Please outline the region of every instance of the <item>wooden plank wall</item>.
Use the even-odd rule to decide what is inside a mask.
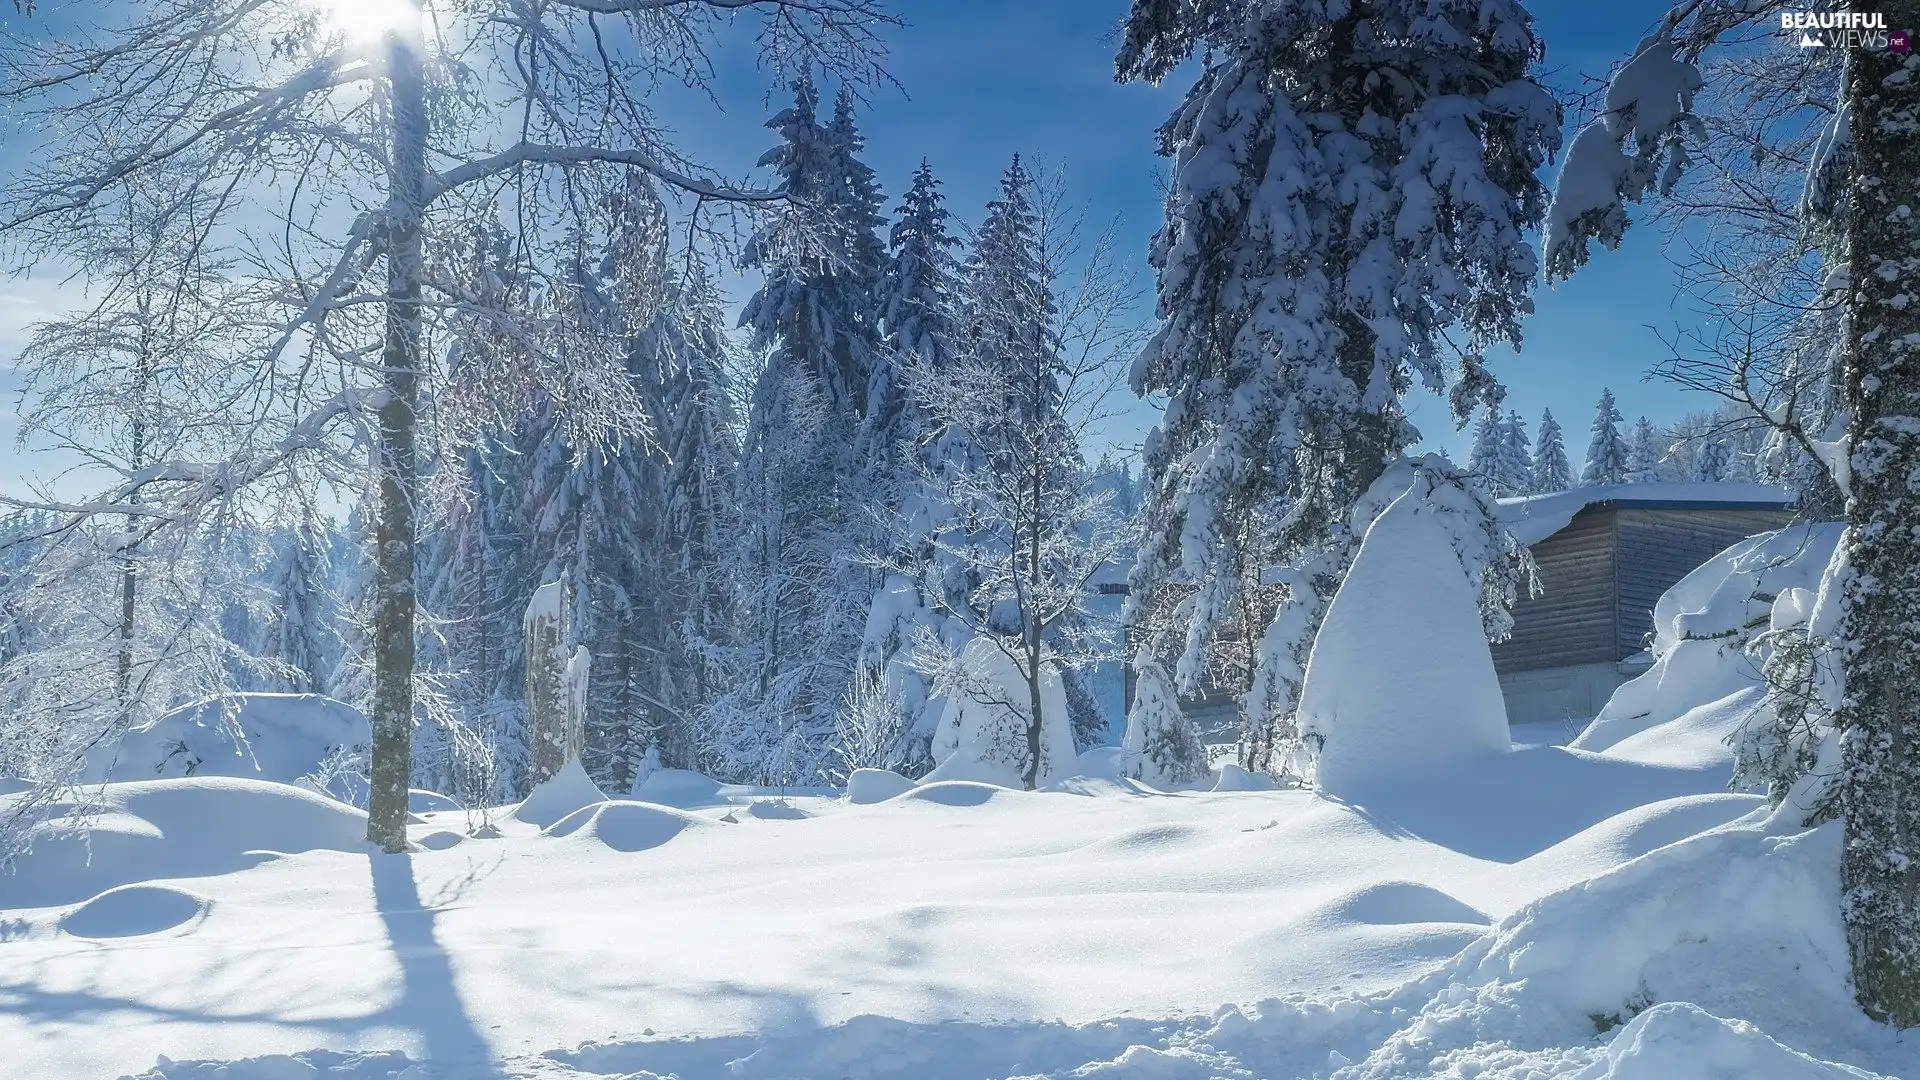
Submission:
[[[1616,660],[1644,649],[1652,624],[1651,613],[1660,596],[1687,574],[1738,541],[1790,524],[1792,513],[1782,510],[1685,509],[1629,506],[1615,509],[1618,550],[1615,572],[1618,601]]]
[[[1513,637],[1492,648],[1496,670],[1502,674],[1611,660],[1617,638],[1615,591],[1615,513],[1610,509],[1591,509],[1578,514],[1568,527],[1532,547],[1544,590],[1540,595],[1522,599],[1515,605]]]

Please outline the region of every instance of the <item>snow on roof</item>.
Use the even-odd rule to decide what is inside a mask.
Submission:
[[[1786,488],[1763,484],[1716,482],[1653,482],[1581,487],[1550,494],[1498,500],[1498,516],[1519,541],[1530,546],[1546,539],[1567,526],[1579,512],[1589,507],[1606,504],[1647,507],[1713,507],[1725,509],[1784,509],[1793,506],[1797,498]]]

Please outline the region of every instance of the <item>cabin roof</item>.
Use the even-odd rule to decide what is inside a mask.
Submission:
[[[1498,500],[1497,515],[1516,538],[1530,547],[1565,529],[1582,511],[1612,508],[1755,510],[1787,510],[1798,501],[1788,489],[1764,484],[1703,482],[1656,482],[1582,487],[1556,493]]]

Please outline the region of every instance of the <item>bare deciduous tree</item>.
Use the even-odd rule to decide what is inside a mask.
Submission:
[[[560,347],[580,326],[565,317],[565,251],[632,169],[693,204],[770,202],[775,196],[741,189],[674,149],[646,91],[666,79],[699,86],[708,80],[707,49],[735,23],[747,23],[772,67],[827,66],[852,79],[872,76],[878,29],[890,21],[879,0],[452,0],[393,0],[340,17],[340,10],[309,0],[159,0],[104,30],[12,42],[0,71],[0,98],[38,138],[21,149],[29,164],[0,193],[0,240],[18,267],[46,272],[100,235],[102,200],[119,187],[173,191],[162,227],[190,225],[194,241],[262,293],[253,333],[224,358],[245,385],[231,400],[220,453],[155,461],[119,479],[95,499],[42,501],[73,530],[103,515],[136,515],[161,531],[253,489],[317,454],[338,466],[367,451],[377,488],[371,616],[374,742],[369,840],[390,851],[403,847],[413,693],[420,416],[435,394],[434,343],[449,318],[483,303],[441,269],[443,241],[480,216],[511,221],[515,253],[546,286],[524,309],[496,312],[519,344],[502,366],[465,365],[463,376],[503,390],[437,401],[500,404],[528,382],[562,390],[561,410],[585,444],[643,421],[612,348]],[[115,275],[122,283],[151,278],[156,260],[140,253]]]

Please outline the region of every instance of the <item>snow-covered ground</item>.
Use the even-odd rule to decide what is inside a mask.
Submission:
[[[230,776],[107,784],[87,838],[48,835],[0,885],[0,1075],[50,1080],[134,1076],[155,1080],[466,1080],[470,1078],[1093,1078],[1183,1080],[1215,1077],[1494,1080],[1805,1080],[1920,1075],[1920,1041],[1870,1023],[1850,1003],[1836,896],[1837,833],[1770,819],[1760,797],[1729,793],[1728,709],[1751,699],[1699,648],[1656,671],[1659,710],[1594,749],[1566,748],[1566,729],[1515,731],[1515,748],[1326,797],[1302,790],[1162,793],[1124,780],[1076,777],[1034,794],[958,780],[891,791],[863,776],[859,798],[774,795],[658,773],[635,799],[604,800],[572,769],[516,810],[492,814],[498,838],[471,837],[476,820],[458,808],[419,814],[409,855],[370,854],[360,811],[301,788]],[[1720,584],[1676,590],[1694,622],[1745,599],[1754,583],[1724,572]]]

